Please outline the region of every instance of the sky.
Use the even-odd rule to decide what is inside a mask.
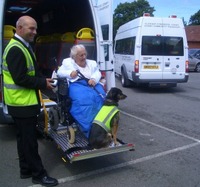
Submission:
[[[155,11],[153,13],[155,17],[168,17],[171,15],[175,15],[179,18],[184,18],[184,21],[189,22],[190,17],[196,13],[200,10],[200,1],[198,0],[145,0],[148,1],[150,6],[153,7],[154,7]],[[118,4],[128,2],[134,2],[134,0],[113,0],[113,6],[114,10],[116,8]]]

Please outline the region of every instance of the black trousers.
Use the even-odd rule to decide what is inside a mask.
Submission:
[[[33,117],[25,118],[19,118],[13,117],[14,120],[17,128],[17,149],[19,158],[19,162],[20,172],[22,174],[32,173],[33,178],[34,177],[42,177],[47,174],[43,166],[42,161],[38,152],[37,131],[36,133],[37,116]]]

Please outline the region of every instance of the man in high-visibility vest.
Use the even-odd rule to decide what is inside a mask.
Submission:
[[[48,176],[46,171],[43,166],[42,161],[38,152],[38,145],[36,133],[37,116],[40,112],[40,108],[41,106],[39,96],[39,89],[53,89],[52,84],[51,86],[52,79],[45,78],[39,75],[35,56],[30,47],[30,42],[33,42],[34,38],[37,33],[37,24],[35,20],[31,17],[27,16],[23,16],[18,19],[16,26],[16,32],[14,36],[10,41],[6,47],[4,51],[3,58],[3,84],[4,88],[3,90],[5,103],[7,106],[9,114],[11,115],[16,125],[17,129],[17,148],[19,157],[20,177],[22,179],[32,177],[32,182],[46,186],[54,186],[58,184],[57,180],[53,178]]]

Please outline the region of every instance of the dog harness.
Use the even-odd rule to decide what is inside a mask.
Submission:
[[[110,124],[113,117],[118,111],[119,113],[119,109],[115,106],[102,106],[102,107],[96,116],[93,122],[93,123],[97,124],[103,128],[108,132],[110,132],[111,131]]]

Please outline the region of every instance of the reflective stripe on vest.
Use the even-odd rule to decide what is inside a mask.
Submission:
[[[115,106],[102,106],[102,107],[98,113],[93,121],[93,123],[97,124],[101,126],[103,128],[108,132],[112,131],[111,130],[110,125],[110,123],[114,115],[118,112],[119,112],[119,109]]]
[[[38,102],[36,94],[34,89],[28,89],[21,86],[15,84],[9,71],[8,72],[8,68],[6,60],[7,55],[10,49],[15,46],[16,47],[20,48],[20,49],[23,53],[26,59],[27,71],[27,75],[31,76],[35,76],[35,71],[34,67],[33,60],[28,50],[18,41],[14,39],[11,39],[9,43],[6,47],[3,56],[3,62],[2,67],[3,71],[3,75],[4,95],[4,99],[6,104],[12,106],[29,106],[38,104]],[[14,60],[13,63],[15,63]]]

